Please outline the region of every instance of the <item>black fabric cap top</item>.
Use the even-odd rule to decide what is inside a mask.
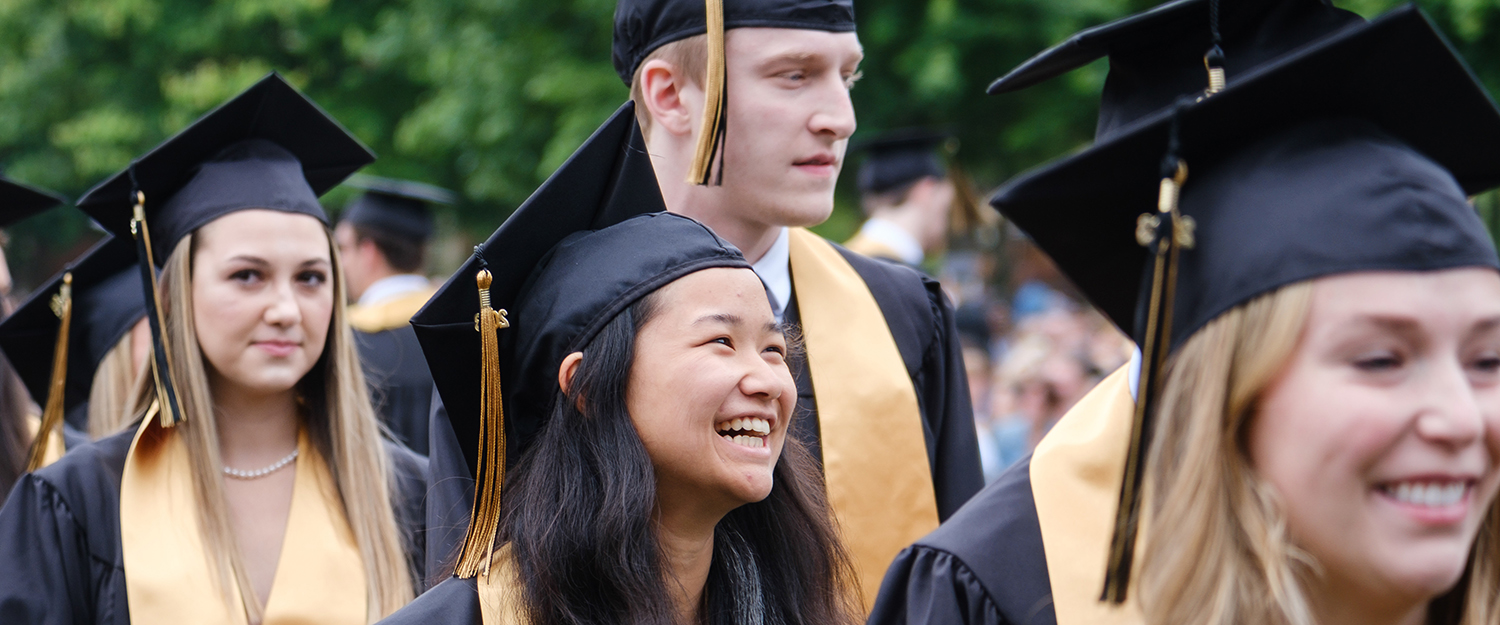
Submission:
[[[1107,56],[1111,65],[1103,88],[1095,140],[1102,141],[1142,118],[1169,106],[1182,95],[1201,94],[1208,85],[1204,54],[1212,47],[1208,0],[1176,0],[1135,15],[1084,30],[1030,59],[989,85],[989,94],[1007,93],[1029,87]],[[1364,21],[1357,14],[1331,7],[1326,0],[1219,0],[1221,43],[1226,79],[1231,82],[1260,66],[1331,33]]]
[[[133,162],[131,166],[90,190],[77,205],[116,237],[131,238],[132,190],[137,188],[145,194],[147,219],[158,264],[164,261],[179,239],[220,216],[244,209],[262,208],[309,215],[327,223],[327,218],[316,198],[376,158],[369,150],[339,124],[274,72]]]
[[[867,193],[881,193],[904,186],[927,177],[941,178],[947,176],[947,170],[937,151],[949,136],[919,127],[886,132],[851,149],[868,153],[858,171],[857,184],[859,191]]]
[[[0,178],[0,228],[7,228],[23,220],[66,202],[64,198],[53,193],[15,182],[4,178]]]
[[[618,0],[614,18],[613,49],[613,63],[622,81],[630,85],[634,72],[650,53],[663,45],[707,32],[704,0]],[[853,0],[724,0],[724,26],[726,30],[745,27],[791,28],[840,32],[854,32],[855,26]]]
[[[96,370],[106,355],[144,316],[146,311],[140,275],[135,264],[135,246],[130,239],[111,236],[100,242],[32,293],[20,307],[0,324],[0,345],[35,401],[40,405],[45,404],[49,393],[55,344],[61,319],[51,309],[52,298],[59,292],[65,273],[72,271],[73,310],[70,325],[64,407],[65,413],[88,400]]]
[[[1493,244],[1465,197],[1500,183],[1500,111],[1420,11],[1408,5],[1355,28],[1343,30],[1271,64],[1207,99],[1183,104],[1178,114],[1181,157],[1189,172],[1180,200],[1181,213],[1196,220],[1196,247],[1181,251],[1172,339],[1174,346],[1217,315],[1256,296],[1286,284],[1332,274],[1376,270],[1427,270],[1467,266],[1498,267]],[[1141,340],[1139,303],[1148,267],[1148,252],[1135,239],[1137,216],[1156,211],[1161,167],[1173,110],[1147,118],[1127,132],[1013,179],[996,192],[991,203],[1031,236],[1085,294],[1123,330]]]
[[[603,229],[637,215],[666,211],[634,112],[634,103],[626,102],[504,222],[478,250],[494,279],[489,290],[494,308],[511,311],[511,328],[499,330],[503,390],[506,406],[507,442],[513,452],[534,435],[544,415],[516,407],[516,388],[522,374],[514,367],[517,336],[524,330],[529,335],[537,331],[522,318],[522,289],[552,249],[573,233]],[[478,258],[470,258],[411,320],[472,475],[478,475],[476,464],[481,379],[481,341],[473,322],[480,303],[475,278],[482,265]],[[671,248],[675,243],[665,237],[643,242],[642,248]]]
[[[347,184],[356,188],[364,189],[365,193],[350,203],[340,216],[340,221],[418,240],[425,241],[433,231],[433,220],[428,208],[431,203],[450,204],[457,198],[451,191],[423,183],[361,175],[356,175]]]

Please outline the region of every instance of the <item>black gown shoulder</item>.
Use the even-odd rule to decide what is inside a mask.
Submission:
[[[61,460],[21,478],[0,511],[0,585],[0,623],[63,624],[129,624],[119,525],[119,494],[121,475],[134,432],[130,429],[71,450]]]
[[[477,625],[482,622],[476,579],[463,579],[451,577],[417,597],[414,601],[378,623],[382,625],[471,624]]]
[[[428,455],[428,417],[433,380],[412,326],[405,325],[394,329],[377,332],[354,331],[358,351],[376,413],[401,443],[423,456]]]
[[[1055,625],[1056,621],[1042,538],[1030,484],[1030,455],[1014,465],[970,501],[939,528],[899,554],[885,576],[868,623],[872,625],[912,625],[958,623],[993,625]]]
[[[427,542],[426,515],[427,482],[429,467],[428,460],[402,445],[391,441],[383,441],[391,466],[390,489],[393,509],[407,555],[415,592],[420,593],[426,588],[426,546]]]
[[[953,308],[937,282],[924,274],[898,262],[870,258],[834,245],[865,283],[884,316],[916,391],[933,479],[939,518],[946,519],[984,486],[969,392]],[[821,457],[814,393],[804,357],[791,362],[799,393],[799,408],[815,418],[794,420],[793,431],[817,457]],[[785,311],[785,321],[795,323],[799,318],[795,295]]]

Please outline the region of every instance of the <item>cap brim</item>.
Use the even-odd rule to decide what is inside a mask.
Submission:
[[[57,334],[61,319],[51,310],[51,300],[58,293],[66,273],[72,272],[75,307],[82,292],[132,266],[135,260],[134,242],[127,238],[107,237],[51,278],[41,287],[32,292],[16,311],[0,323],[0,345],[28,391],[40,406],[46,403],[50,387]],[[88,399],[96,365],[91,358],[78,358],[84,347],[87,329],[77,309],[71,321],[65,411]]]
[[[623,105],[491,235],[479,249],[494,278],[490,289],[493,308],[515,310],[519,293],[533,270],[555,245],[574,232],[600,229],[640,214],[665,211],[658,184],[635,117],[633,102]],[[434,295],[411,320],[456,435],[472,472],[476,468],[481,380],[481,342],[473,322],[480,305],[475,278],[481,262],[472,256]],[[512,447],[521,444],[545,415],[506,415]],[[516,378],[502,366],[502,384]]]
[[[1178,0],[1163,4],[1152,9],[1078,32],[1064,41],[1034,56],[993,82],[986,91],[991,95],[1018,91],[1079,68],[1108,55],[1112,45],[1133,40],[1160,41],[1163,36],[1174,37],[1183,31],[1182,23],[1205,11],[1206,0]],[[1205,31],[1208,25],[1205,17],[1202,23]]]
[[[1449,170],[1468,194],[1500,184],[1500,110],[1422,11],[1408,4],[1366,24],[1354,25],[1244,76],[1216,95],[1184,106],[1180,117],[1181,156],[1191,168],[1208,166],[1252,140],[1293,124],[1331,116],[1367,119]],[[1088,298],[1128,334],[1132,329],[1146,252],[1134,239],[1136,217],[1155,208],[1160,163],[1167,147],[1171,107],[1125,128],[1119,134],[1081,152],[1021,174],[998,189],[990,203],[1031,236]]]
[[[350,177],[344,184],[356,189],[413,200],[443,204],[453,204],[457,199],[456,194],[446,189],[432,185],[414,181],[386,178],[362,174],[357,174]]]
[[[0,178],[0,228],[9,227],[23,220],[67,202],[65,198],[50,192],[6,179]]]
[[[278,74],[272,73],[244,92],[210,112],[133,163],[136,179],[147,198],[148,206],[158,206],[192,179],[199,166],[230,144],[249,139],[267,139],[293,153],[300,162],[308,184],[320,196],[375,159],[374,153],[313,102],[297,91]],[[78,206],[116,236],[130,237],[132,179],[128,167],[92,189],[78,201]]]

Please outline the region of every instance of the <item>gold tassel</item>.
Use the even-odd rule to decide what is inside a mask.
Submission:
[[[710,183],[715,157],[721,145],[726,102],[726,62],[723,0],[705,0],[707,35],[707,57],[704,113],[694,156],[687,178],[689,184],[706,185]],[[719,166],[722,172],[722,159]]]
[[[143,192],[135,191],[131,232],[136,236],[139,261],[142,265],[145,287],[149,292],[148,297],[150,324],[153,336],[153,351],[150,359],[154,384],[159,402],[159,415],[161,428],[173,427],[185,418],[170,380],[171,363],[169,349],[164,331],[165,325],[155,270],[154,253],[144,211],[145,196]]]
[[[499,361],[498,330],[509,327],[506,311],[492,308],[489,290],[493,275],[486,269],[481,269],[476,276],[481,310],[475,315],[475,328],[481,334],[482,355],[481,370],[482,374],[479,425],[480,429],[475,500],[456,573],[459,578],[470,578],[481,573],[488,574],[501,513],[501,498],[506,466],[506,443]]]
[[[39,428],[32,444],[26,470],[30,472],[41,468],[51,436],[60,427],[64,414],[64,397],[67,369],[72,302],[71,295],[73,275],[69,272],[64,274],[61,288],[51,301],[51,309],[60,320],[54,350],[54,356],[49,391]]]
[[[1139,527],[1144,468],[1152,427],[1150,411],[1154,409],[1156,391],[1170,345],[1177,267],[1180,249],[1193,247],[1195,225],[1191,217],[1181,215],[1178,206],[1180,191],[1187,177],[1187,165],[1179,159],[1172,175],[1161,179],[1157,214],[1143,213],[1137,220],[1136,236],[1138,243],[1153,250],[1153,271],[1144,339],[1142,343],[1142,365],[1119,501],[1108,556],[1105,583],[1101,600],[1118,604],[1124,602],[1128,594],[1135,545]]]

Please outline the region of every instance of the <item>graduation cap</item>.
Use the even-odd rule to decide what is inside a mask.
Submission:
[[[42,424],[32,448],[31,461],[37,463],[49,437],[68,412],[88,401],[97,368],[112,348],[147,314],[133,240],[109,236],[54,276],[0,324],[0,344],[33,399],[44,406]]]
[[[745,27],[789,28],[842,32],[855,32],[853,0],[736,0],[726,4],[725,0],[618,0],[615,13],[612,56],[614,65],[621,79],[629,86],[637,69],[652,52],[664,45],[694,36],[707,34],[706,93],[705,111],[694,158],[689,168],[688,183],[709,185],[714,162],[723,142],[726,100],[724,30]],[[720,179],[723,165],[720,161]]]
[[[23,220],[66,202],[64,198],[50,192],[16,182],[0,177],[0,228],[7,228]]]
[[[118,238],[135,240],[154,345],[152,363],[162,424],[169,428],[183,417],[171,381],[156,285],[156,269],[185,236],[219,217],[245,209],[267,209],[311,216],[327,225],[328,219],[316,198],[374,159],[373,152],[274,72],[239,95],[216,108],[93,189],[78,201],[78,207]]]
[[[1103,89],[1095,140],[1104,140],[1143,117],[1169,107],[1182,95],[1216,91],[1253,69],[1331,33],[1364,22],[1357,14],[1334,8],[1325,0],[1174,0],[1144,12],[1081,31],[1020,65],[988,86],[990,95],[1017,91],[1081,67],[1100,58],[1109,57],[1110,69]]]
[[[475,506],[456,573],[467,578],[488,566],[488,552],[499,523],[500,494],[507,462],[535,436],[549,414],[562,358],[586,345],[614,316],[651,291],[690,272],[711,267],[750,267],[736,249],[693,220],[667,213],[636,121],[633,103],[626,103],[514,212],[411,320],[469,467],[477,479]]]
[[[909,128],[884,133],[852,148],[867,154],[858,172],[857,185],[861,193],[883,193],[909,184],[927,177],[943,178],[948,171],[938,151],[951,137],[923,128]]]
[[[403,235],[418,240],[425,240],[430,236],[433,228],[433,220],[429,210],[429,204],[452,204],[457,197],[449,190],[424,183],[363,175],[356,175],[345,184],[366,191],[345,208],[340,220],[356,225],[369,227],[385,232]]]
[[[1028,234],[1108,317],[1140,343],[1144,355],[1140,389],[1106,578],[1105,599],[1118,602],[1125,599],[1138,519],[1140,488],[1160,374],[1168,353],[1222,312],[1281,286],[1332,274],[1376,270],[1430,270],[1467,266],[1500,267],[1492,242],[1465,196],[1500,184],[1500,110],[1422,12],[1408,4],[1367,23],[1347,27],[1246,73],[1209,98],[1183,99],[1079,153],[1020,175],[997,191],[990,202]]]

